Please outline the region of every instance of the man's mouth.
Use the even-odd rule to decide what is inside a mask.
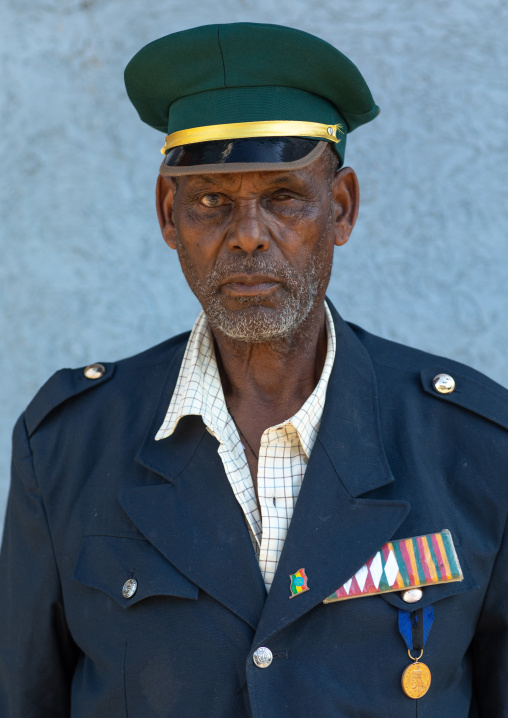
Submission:
[[[280,280],[264,275],[256,275],[242,274],[228,277],[221,283],[220,292],[226,296],[234,297],[268,295],[275,292],[281,284]]]

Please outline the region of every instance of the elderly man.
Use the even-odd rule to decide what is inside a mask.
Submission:
[[[244,718],[403,718],[496,718],[508,714],[508,573],[505,532],[508,485],[508,392],[468,367],[383,340],[345,323],[325,298],[334,248],[347,242],[358,214],[358,184],[354,171],[343,166],[346,133],[377,116],[378,109],[357,67],[330,45],[305,33],[280,26],[240,24],[197,28],[165,37],[140,50],[126,69],[127,90],[142,119],[167,134],[157,190],[157,210],[164,241],[177,251],[185,277],[204,308],[192,331],[125,361],[58,372],[40,391],[15,427],[12,483],[1,562],[0,623],[0,711],[2,718]]]

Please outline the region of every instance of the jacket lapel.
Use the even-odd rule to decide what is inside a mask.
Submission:
[[[159,404],[136,459],[137,463],[162,477],[165,481],[122,490],[119,496],[120,503],[130,518],[145,537],[184,575],[235,613],[255,629],[266,598],[266,592],[242,510],[234,495],[217,452],[218,441],[207,431],[200,416],[188,416],[181,419],[174,434],[158,442],[153,439],[163,420],[173,392],[181,361],[181,355],[171,367]]]
[[[317,441],[313,449],[277,570],[255,637],[255,644],[259,645],[321,602],[350,578],[391,538],[406,516],[410,507],[406,502],[369,499],[360,496],[394,481],[386,458],[381,438],[376,379],[369,355],[350,327],[342,320],[332,307],[337,336],[337,353],[328,387],[325,408]],[[308,580],[308,590],[290,599],[290,575],[304,567]]]
[[[255,639],[256,646],[262,644],[272,635],[285,627],[321,602],[343,584],[390,539],[408,513],[409,508],[406,502],[358,499],[348,495],[322,443],[317,443],[312,453],[272,586],[266,602]],[[290,600],[290,575],[296,572],[303,567],[308,578],[308,591],[295,596]]]

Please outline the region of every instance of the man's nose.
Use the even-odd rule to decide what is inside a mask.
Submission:
[[[265,251],[269,248],[271,241],[271,237],[262,214],[262,210],[254,203],[239,203],[234,209],[227,235],[227,245],[229,250],[233,252],[242,251],[248,253],[252,253],[258,251]]]

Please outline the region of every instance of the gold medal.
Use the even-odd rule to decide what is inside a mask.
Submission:
[[[426,694],[431,684],[431,673],[428,667],[424,663],[418,662],[423,652],[421,652],[419,658],[413,658],[408,650],[410,656],[414,662],[404,670],[401,681],[403,690],[406,695],[412,699],[416,699],[420,698]]]

